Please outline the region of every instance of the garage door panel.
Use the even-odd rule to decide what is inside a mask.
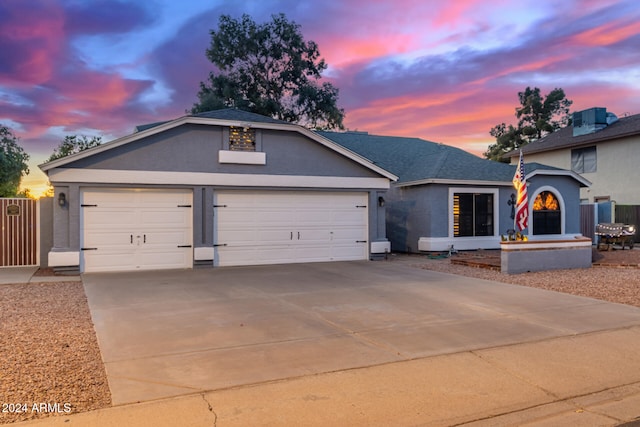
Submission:
[[[121,271],[123,266],[130,264],[130,254],[116,250],[103,250],[97,251],[83,251],[84,259],[84,265],[85,271],[95,272],[100,271]]]
[[[365,229],[350,228],[344,227],[346,228],[336,228],[333,232],[333,240],[348,240],[352,241],[367,240],[367,230]]]
[[[220,256],[218,265],[223,266],[257,265],[268,264],[288,263],[293,254],[293,250],[291,246],[287,245],[276,245],[267,250],[263,247],[247,246],[238,246],[224,247],[224,257]]]
[[[332,212],[331,219],[332,224],[340,224],[340,226],[362,226],[363,216],[363,209],[353,209],[348,211],[344,210],[342,211]]]
[[[312,224],[326,228],[331,226],[332,223],[334,223],[334,216],[324,210],[322,211],[318,211],[298,210],[295,214],[295,224],[306,224],[304,225]]]
[[[156,210],[146,209],[140,210],[140,221],[143,221],[145,225],[154,225],[159,224],[166,228],[171,226],[178,227],[187,228],[190,226],[191,218],[190,210],[188,211],[182,208],[160,208]]]
[[[85,247],[94,247],[99,244],[101,248],[112,248],[112,250],[130,250],[129,246],[132,246],[131,239],[134,233],[124,230],[120,231],[108,230],[102,231],[90,231],[86,233],[83,245]]]
[[[307,245],[313,242],[317,244],[330,244],[332,237],[332,232],[328,230],[324,229],[303,229],[297,233],[294,237],[298,240],[301,245]]]
[[[191,259],[191,251],[186,248],[171,248],[164,250],[157,250],[152,253],[146,252],[140,254],[140,265],[139,270],[162,269],[173,269],[184,268],[184,265],[189,264]]]
[[[175,248],[179,245],[186,245],[190,244],[190,234],[185,230],[169,230],[167,231],[152,231],[142,235],[142,241],[141,246],[144,245],[149,248],[157,248],[164,247]]]
[[[81,224],[82,246],[93,250],[82,251],[82,267],[85,272],[135,270],[144,269],[190,268],[193,262],[192,235],[192,193],[186,190],[106,189],[91,189],[82,191],[83,210]],[[190,246],[181,248],[177,246]]]
[[[125,228],[132,228],[136,223],[136,219],[134,214],[128,209],[103,208],[98,210],[94,208],[86,208],[84,214],[85,223],[90,223],[93,229],[104,229]]]
[[[345,192],[251,191],[221,191],[216,194],[216,208],[214,242],[219,245],[215,256],[217,265],[247,265],[254,264],[329,261],[337,259],[367,259],[367,245],[356,241],[366,241],[368,234],[368,209],[361,207],[367,205],[368,193]]]
[[[126,191],[115,189],[100,189],[98,190],[85,190],[83,193],[83,204],[92,205],[99,205],[103,208],[128,206],[136,203],[136,194],[130,191]]]
[[[366,257],[367,251],[367,243],[362,243],[359,247],[350,244],[346,244],[342,245],[338,244],[334,245],[332,255],[335,260],[346,261],[363,259],[363,257]]]

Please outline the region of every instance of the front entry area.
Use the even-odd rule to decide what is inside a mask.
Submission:
[[[224,266],[358,260],[368,259],[368,197],[366,192],[276,191],[218,191],[215,197],[214,214],[214,231],[215,265]]]
[[[191,190],[167,189],[158,190],[142,189],[86,189],[82,191],[81,214],[81,271],[88,272],[121,271],[191,268],[193,263],[192,232],[192,194]]]

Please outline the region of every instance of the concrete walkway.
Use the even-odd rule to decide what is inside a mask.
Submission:
[[[30,267],[6,267],[0,268],[0,284],[12,284],[35,283],[60,282],[61,281],[81,281],[81,277],[79,275],[61,276],[36,276],[34,275],[39,268],[35,265]]]
[[[541,290],[437,273],[393,264],[356,262],[145,273],[84,275],[84,282],[115,405],[108,409],[32,422],[23,425],[161,426],[332,425],[478,425],[598,425],[611,426],[640,418],[640,309]]]
[[[126,405],[85,413],[15,424],[28,426],[92,426],[96,427],[139,426],[339,426],[369,426],[374,425],[419,426],[614,426],[640,418],[640,326],[534,342],[391,363],[375,366],[281,380],[183,396],[169,399]]]

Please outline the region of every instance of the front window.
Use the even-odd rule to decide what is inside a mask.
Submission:
[[[256,130],[248,127],[237,127],[231,126],[229,133],[229,149],[232,151],[256,151]]]
[[[555,195],[549,191],[543,191],[538,194],[533,203],[533,234],[537,235],[552,234],[561,234],[561,213],[559,201]]]
[[[454,237],[459,237],[492,236],[494,232],[493,194],[477,193],[454,193],[453,198],[453,209]]]

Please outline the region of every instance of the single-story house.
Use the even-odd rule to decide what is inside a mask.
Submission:
[[[459,250],[496,249],[500,247],[501,238],[514,228],[514,213],[515,191],[512,182],[516,166],[483,159],[458,148],[415,138],[371,135],[365,132],[318,132],[324,137],[368,159],[374,164],[398,176],[385,197],[387,224],[387,236],[391,242],[392,251],[409,252],[448,250],[452,247]],[[580,188],[590,186],[589,181],[572,171],[525,162],[525,171],[528,187],[530,221],[528,229],[522,230],[531,239],[565,239],[580,235]]]
[[[522,148],[523,156],[530,161],[574,171],[591,182],[592,186],[581,188],[581,199],[583,203],[614,202],[627,205],[640,205],[640,192],[633,183],[640,181],[640,169],[637,164],[640,154],[640,114],[618,117],[601,107],[597,107],[573,113],[572,125],[565,127],[527,145]],[[514,165],[518,160],[519,150],[506,155]]]
[[[79,153],[40,165],[54,187],[53,246],[48,256],[49,267],[87,272],[178,268],[344,260],[363,260],[381,256],[390,249],[385,232],[385,213],[382,201],[396,176],[345,147],[301,126],[234,109],[224,109],[138,127],[132,134]]]

